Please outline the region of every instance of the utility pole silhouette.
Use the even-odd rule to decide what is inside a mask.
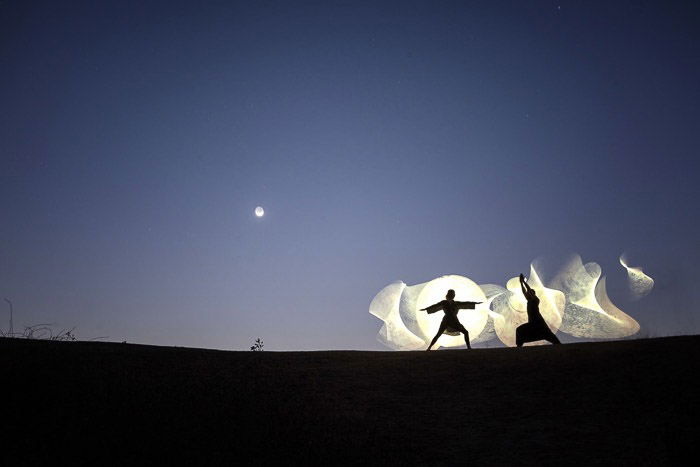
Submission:
[[[12,302],[9,299],[5,298],[3,299],[9,304],[10,310],[9,332],[9,336],[13,336],[13,306]]]

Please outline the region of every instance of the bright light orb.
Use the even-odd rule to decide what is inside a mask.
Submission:
[[[455,301],[487,302],[486,296],[482,290],[476,283],[465,277],[456,275],[449,275],[432,280],[423,288],[418,296],[416,303],[417,310],[424,308],[444,300],[447,291],[451,289],[455,291]],[[486,307],[478,304],[474,310],[463,310],[458,313],[458,318],[469,333],[471,341],[480,335],[487,322],[488,316]],[[430,314],[418,311],[416,315],[418,325],[424,335],[432,339],[437,332],[444,316],[442,311]],[[464,345],[464,337],[458,332],[445,332],[436,343],[441,347],[455,347]]]
[[[255,215],[255,216],[259,218],[264,216],[265,212],[263,208],[261,206],[257,206],[254,211]]]

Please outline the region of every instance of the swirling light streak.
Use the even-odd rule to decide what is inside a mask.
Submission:
[[[633,299],[637,300],[649,294],[654,286],[654,281],[651,277],[644,273],[641,267],[632,267],[628,266],[628,262],[625,254],[623,253],[619,259],[620,264],[625,268],[628,274],[628,285]]]

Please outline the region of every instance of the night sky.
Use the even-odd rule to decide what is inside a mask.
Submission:
[[[542,256],[545,281],[571,252],[602,265],[612,302],[639,321],[644,335],[696,334],[700,325],[698,189],[700,137],[700,14],[695,2],[552,1],[412,2],[191,2],[113,1],[0,1],[0,297],[13,301],[15,329],[42,322],[75,329],[79,338],[246,350],[257,336],[263,338],[266,350],[383,349],[374,338],[382,322],[368,313],[369,302],[382,287],[398,279],[412,285],[446,274],[463,274],[478,283],[504,284]],[[657,281],[654,291],[638,303],[628,300],[626,273],[616,260],[626,250],[632,266],[640,266]],[[6,331],[10,312],[2,300],[0,322]],[[263,219],[253,215],[257,205],[266,208]]]

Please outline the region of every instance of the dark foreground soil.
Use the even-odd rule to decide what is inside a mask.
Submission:
[[[55,342],[0,339],[2,434],[0,464],[67,463],[151,463],[296,465],[301,464],[523,464],[677,464],[689,454],[694,459],[698,441],[700,336],[520,348],[411,352],[324,351],[320,352],[235,352],[94,342]]]

